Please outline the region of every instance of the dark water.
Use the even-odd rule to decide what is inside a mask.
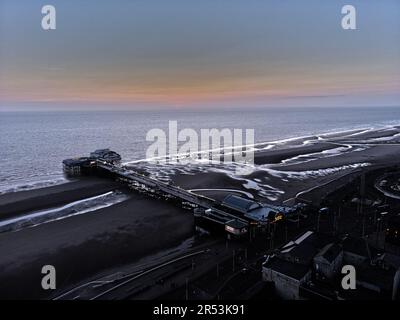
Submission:
[[[146,150],[150,143],[145,141],[146,133],[153,128],[160,128],[167,131],[169,119],[178,121],[178,129],[193,128],[200,134],[200,128],[229,128],[254,129],[256,142],[272,141],[294,137],[357,128],[365,128],[400,125],[400,108],[390,107],[378,107],[374,108],[271,108],[263,110],[205,111],[184,111],[142,112],[137,111],[125,112],[121,111],[113,112],[0,112],[0,192],[36,187],[62,181],[61,161],[66,158],[86,155],[95,149],[109,147],[123,155],[123,162],[144,158]]]

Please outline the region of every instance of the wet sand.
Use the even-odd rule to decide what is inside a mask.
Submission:
[[[41,277],[40,270],[43,265],[50,264],[56,266],[59,291],[64,291],[72,285],[121,265],[135,261],[149,254],[169,248],[193,235],[193,215],[169,203],[156,200],[132,193],[130,200],[92,212],[18,231],[0,234],[0,298],[47,298],[55,293],[42,290],[40,286]],[[278,144],[272,149],[256,151],[254,171],[247,175],[236,174],[234,166],[224,165],[205,168],[203,164],[170,167],[159,165],[139,164],[137,168],[150,174],[164,173],[177,185],[187,189],[237,189],[251,193],[257,200],[281,204],[292,200],[298,195],[312,190],[312,198],[316,203],[329,192],[363,172],[379,167],[398,165],[400,150],[397,135],[400,131],[397,127],[391,130],[371,131],[355,131],[344,134],[335,133],[330,135],[314,136]],[[28,211],[51,207],[89,197],[120,188],[119,184],[108,180],[94,179],[85,179],[47,188],[0,195],[0,219],[23,214]],[[223,199],[224,191],[217,191],[214,196],[219,200]],[[394,139],[380,142],[374,140],[381,137]],[[213,193],[208,190],[207,195],[212,197]]]
[[[235,167],[222,165],[206,168],[194,165],[177,167],[174,173],[170,174],[171,167],[166,168],[165,172],[175,184],[190,189],[210,188],[217,189],[221,188],[242,190],[251,193],[257,200],[281,204],[293,199],[300,193],[313,189],[313,199],[320,200],[330,190],[340,186],[343,182],[348,181],[364,172],[381,167],[389,167],[397,165],[400,153],[399,128],[371,130],[359,130],[297,139],[280,143],[270,149],[263,150],[261,145],[255,153],[255,163],[252,173],[243,175],[235,173]],[[162,167],[156,167],[158,172],[162,171]],[[382,141],[376,141],[377,138],[386,138]],[[319,201],[314,202],[318,206]]]
[[[270,164],[278,163],[286,159],[301,155],[319,152],[335,148],[337,147],[333,144],[323,143],[312,145],[308,145],[297,147],[299,146],[279,150],[263,151],[256,153],[254,161],[257,165],[269,163]]]
[[[0,234],[0,299],[23,298],[21,299],[47,298],[54,294],[63,292],[74,284],[87,279],[98,273],[103,272],[110,268],[136,261],[145,256],[178,244],[192,235],[193,231],[193,216],[189,213],[178,208],[172,204],[154,200],[140,195],[132,194],[131,199],[104,209],[18,231]],[[47,264],[55,266],[57,271],[57,292],[46,291],[41,288],[41,267]]]
[[[31,211],[49,208],[98,195],[114,190],[122,187],[118,183],[103,179],[85,177],[79,180],[54,186],[31,190],[8,193],[0,195],[0,219],[6,219],[24,213]]]

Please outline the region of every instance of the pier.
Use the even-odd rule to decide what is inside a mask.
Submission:
[[[192,210],[196,219],[224,230],[230,235],[235,237],[239,237],[248,233],[250,227],[263,227],[281,220],[285,217],[295,214],[301,208],[269,205],[250,200],[234,195],[227,196],[224,201],[220,202],[208,197],[184,189],[169,183],[163,182],[149,176],[147,176],[131,168],[120,165],[121,157],[116,153],[108,149],[101,149],[91,153],[89,157],[84,157],[71,159],[67,159],[63,161],[64,172],[69,175],[96,174],[105,175],[125,184],[131,189],[150,196],[169,201],[175,201],[181,204],[183,208]]]

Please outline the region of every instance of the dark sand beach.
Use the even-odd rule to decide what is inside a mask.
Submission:
[[[256,147],[254,168],[247,174],[237,174],[235,166],[229,165],[208,166],[192,164],[188,166],[176,166],[176,169],[167,164],[164,169],[159,166],[151,168],[145,166],[150,173],[156,176],[168,176],[175,184],[188,189],[199,189],[210,188],[209,195],[212,189],[238,189],[251,193],[253,197],[260,200],[279,204],[295,198],[297,194],[304,193],[311,188],[318,199],[326,194],[326,184],[331,188],[335,188],[335,181],[339,182],[337,186],[364,172],[380,167],[386,167],[397,165],[400,152],[399,128],[394,127],[389,129],[371,130],[356,130],[318,136],[311,136],[286,141],[276,144],[271,148],[265,149],[261,148],[269,143]],[[317,193],[320,185],[321,193]],[[165,175],[160,174],[164,170]]]
[[[264,151],[260,151],[255,157],[255,164],[259,165],[260,164],[264,164],[268,163],[271,164],[278,163],[283,160],[293,157],[317,152],[323,152],[321,151],[332,149],[336,147],[335,145],[326,143],[318,143],[320,144],[310,145],[297,146],[285,149],[278,150]]]
[[[16,231],[0,233],[0,298],[48,298],[51,294],[41,289],[41,266],[49,264],[56,266],[60,293],[75,285],[93,278],[119,266],[137,261],[147,255],[168,249],[193,236],[194,222],[191,213],[165,201],[157,200],[131,192],[128,200],[94,211]],[[316,203],[328,193],[358,174],[375,168],[396,165],[400,154],[400,146],[397,135],[400,130],[396,128],[389,131],[356,132],[326,136],[321,140],[318,136],[313,139],[290,141],[270,149],[256,151],[254,171],[244,175],[237,174],[233,165],[205,166],[201,164],[175,167],[158,165],[151,167],[145,163],[135,164],[138,169],[152,174],[164,172],[174,184],[187,189],[204,189],[203,193],[220,200],[224,197],[224,189],[234,189],[249,193],[259,200],[278,204],[287,203],[300,195],[307,195],[311,190]],[[0,220],[23,215],[34,210],[52,207],[123,188],[120,184],[109,180],[85,178],[68,183],[40,189],[0,195]],[[379,141],[378,137],[393,138]]]
[[[170,204],[150,199],[133,193],[130,199],[110,207],[65,219],[48,223],[14,232],[0,233],[0,298],[8,299],[17,298],[45,298],[57,293],[41,290],[41,267],[46,264],[55,265],[57,272],[57,283],[59,283],[59,293],[63,292],[72,285],[110,268],[136,261],[145,256],[163,249],[174,246],[192,235],[193,229],[193,218],[191,214]],[[58,185],[57,190],[71,187]]]
[[[77,181],[70,182],[50,187],[24,191],[8,193],[0,195],[0,219],[6,219],[26,212],[48,208],[83,199],[98,195],[121,187],[120,184],[107,180],[102,179],[85,177]]]

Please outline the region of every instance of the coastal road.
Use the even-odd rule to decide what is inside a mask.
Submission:
[[[193,277],[196,273],[201,274],[205,266],[209,265],[210,259],[214,262],[215,258],[224,259],[231,254],[232,247],[227,248],[225,241],[221,240],[208,242],[166,259],[160,259],[158,263],[147,264],[143,264],[130,267],[130,272],[115,272],[97,279],[83,283],[53,298],[53,300],[74,300],[78,299],[93,300],[102,300],[125,299],[129,297],[135,297],[135,299],[147,299],[156,298],[156,296],[174,288],[174,286],[180,286],[188,276]],[[218,254],[225,251],[226,255]]]

